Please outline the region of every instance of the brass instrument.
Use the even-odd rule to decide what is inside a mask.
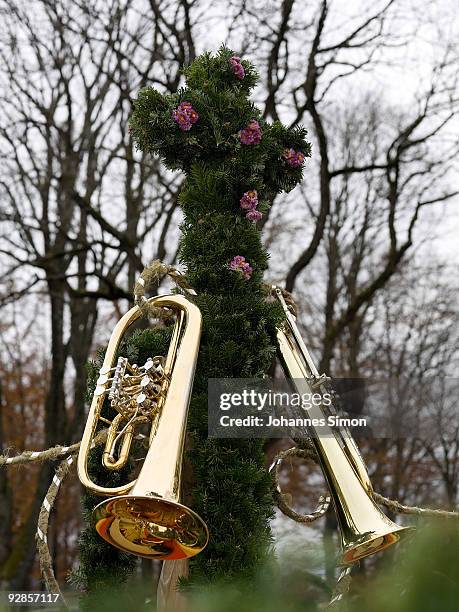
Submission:
[[[319,429],[311,426],[310,435],[323,473],[328,485],[335,509],[341,537],[342,551],[340,565],[349,565],[363,558],[383,550],[395,543],[411,529],[395,524],[382,512],[373,499],[373,490],[366,467],[354,440],[348,431],[343,434],[330,426],[321,424]],[[284,325],[277,330],[278,347],[284,371],[299,394],[316,392],[323,387],[326,377],[320,376],[302,339],[294,316],[288,307],[279,288],[273,286],[273,291],[283,307],[286,317]],[[313,405],[308,411],[309,418],[327,422],[325,406]]]
[[[83,485],[95,494],[111,497],[96,506],[94,513],[97,531],[107,542],[124,551],[149,559],[170,560],[194,556],[204,549],[208,541],[208,529],[202,518],[189,508],[179,503],[182,460],[188,410],[201,334],[201,314],[198,307],[181,295],[169,295],[150,298],[149,302],[153,307],[170,309],[176,317],[167,357],[150,357],[143,366],[131,365],[125,357],[119,357],[115,365],[114,361],[123,333],[142,315],[137,305],[127,312],[116,325],[109,342],[94,394],[80,448],[78,460],[78,475]],[[88,475],[88,457],[93,440],[101,422],[108,425],[108,434],[101,461],[108,470],[119,470],[126,464],[136,428],[146,422],[150,425],[149,448],[138,478],[124,485],[110,488],[97,485]],[[101,414],[107,401],[117,413],[111,421]]]

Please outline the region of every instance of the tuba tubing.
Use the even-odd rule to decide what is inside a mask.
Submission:
[[[137,305],[126,313],[116,325],[109,342],[92,402],[83,436],[78,459],[78,475],[83,485],[94,493],[110,497],[94,508],[97,532],[108,542],[124,551],[143,557],[157,559],[180,559],[198,554],[206,545],[209,537],[206,525],[199,515],[180,503],[181,472],[189,402],[191,395],[201,333],[201,314],[198,307],[181,295],[170,295],[150,298],[149,304],[158,308],[169,308],[176,312],[177,318],[164,368],[164,375],[168,382],[158,420],[151,429],[149,449],[137,479],[119,487],[103,487],[93,482],[88,473],[88,456],[101,414],[102,407],[107,394],[106,375],[112,368],[123,333],[142,315]],[[132,432],[128,425],[125,438],[121,444],[123,453],[132,438]]]

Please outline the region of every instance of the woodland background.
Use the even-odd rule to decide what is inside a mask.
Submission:
[[[180,219],[177,197],[184,177],[166,172],[158,161],[135,152],[127,127],[132,98],[147,84],[172,93],[181,85],[180,68],[202,51],[216,49],[223,42],[258,66],[262,80],[255,97],[266,118],[306,126],[314,149],[301,186],[277,200],[263,220],[263,239],[272,256],[267,280],[285,285],[299,303],[301,328],[323,371],[346,377],[379,377],[390,381],[391,408],[401,413],[426,398],[433,376],[444,390],[433,405],[438,429],[429,441],[413,437],[364,441],[361,446],[377,491],[410,504],[452,508],[458,504],[459,428],[451,425],[449,379],[457,366],[458,165],[458,8],[453,0],[422,1],[230,0],[0,0],[0,309],[0,449],[9,454],[79,441],[85,421],[86,363],[107,340],[115,321],[129,307],[134,280],[153,257],[175,265]],[[25,589],[39,586],[34,537],[38,510],[52,475],[52,465],[0,470],[0,588]],[[60,581],[78,561],[79,487],[75,477],[66,483],[53,514],[50,542]],[[328,547],[323,523],[308,529],[277,517],[274,526],[279,554]],[[322,486],[317,470],[298,466],[284,476],[297,510],[310,508]],[[275,449],[290,443],[267,443],[267,462]]]

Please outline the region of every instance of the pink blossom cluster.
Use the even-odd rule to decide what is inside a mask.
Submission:
[[[303,163],[305,159],[305,155],[300,151],[296,151],[292,148],[284,149],[283,156],[285,160],[286,160],[287,164],[294,168],[300,167]]]
[[[244,193],[240,201],[240,206],[242,209],[247,210],[246,217],[250,220],[255,222],[260,220],[264,216],[261,212],[256,209],[258,205],[258,194],[256,190],[251,190]]]
[[[248,125],[239,132],[239,137],[242,144],[249,145],[255,145],[260,143],[262,136],[262,132],[259,123],[254,119],[248,123]]]
[[[245,71],[241,63],[241,58],[237,56],[233,56],[229,59],[234,74],[239,80],[243,79],[245,75]]]
[[[244,256],[237,255],[230,261],[229,265],[230,269],[241,273],[247,281],[251,277],[253,270],[252,266],[247,262]]]
[[[193,124],[197,122],[199,118],[199,114],[195,111],[190,102],[184,100],[177,108],[173,110],[172,115],[173,119],[179,126],[182,131],[189,131]]]

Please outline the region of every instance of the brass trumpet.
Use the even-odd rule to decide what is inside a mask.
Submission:
[[[83,485],[96,494],[111,497],[96,506],[94,513],[97,531],[107,542],[124,551],[146,558],[162,560],[180,559],[193,556],[202,551],[208,542],[208,529],[202,518],[192,510],[179,502],[182,460],[188,410],[201,334],[201,314],[198,307],[181,295],[152,297],[149,301],[153,307],[171,309],[176,318],[167,357],[150,357],[143,366],[129,363],[125,357],[119,357],[115,365],[114,360],[123,334],[142,315],[137,305],[127,312],[116,325],[109,342],[92,401],[78,456],[78,475]],[[131,444],[137,427],[146,422],[150,425],[149,448],[138,478],[124,485],[110,488],[97,485],[88,475],[88,457],[94,437],[101,423],[108,424],[108,433],[101,461],[108,470],[119,470],[127,463]],[[103,409],[108,402],[116,412],[116,416],[111,420],[102,415]]]
[[[349,432],[342,433],[326,425],[321,425],[319,430],[311,426],[311,440],[313,444],[333,502],[340,531],[342,552],[340,560],[340,565],[349,565],[363,558],[384,550],[395,543],[411,529],[397,525],[388,518],[375,503],[372,495],[373,491],[366,467],[354,440]],[[286,316],[285,324],[277,330],[278,347],[284,371],[299,394],[316,392],[322,389],[326,379],[324,375],[320,376],[302,339],[294,316],[287,305],[280,289],[274,286],[273,291],[282,306]],[[325,406],[313,405],[308,411],[308,417],[317,422],[327,422]]]

